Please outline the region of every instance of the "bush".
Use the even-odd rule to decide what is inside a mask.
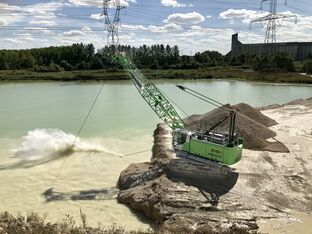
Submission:
[[[271,64],[269,58],[267,56],[263,56],[265,57],[255,59],[254,62],[253,67],[255,71],[266,72],[271,71]]]
[[[242,64],[237,57],[236,58],[235,56],[231,58],[230,63],[231,66],[241,66]]]
[[[49,65],[49,68],[50,72],[60,72],[64,71],[64,68],[59,65],[54,63],[55,62],[51,62]]]
[[[64,68],[52,62],[51,62],[49,66],[40,66],[36,65],[33,67],[33,71],[38,72],[60,72],[64,71]]]
[[[303,69],[303,73],[304,72],[308,74],[312,74],[312,59],[308,59],[304,61]]]
[[[282,71],[293,72],[295,71],[295,67],[293,61],[288,55],[282,54],[276,54],[271,56],[255,57],[253,60],[253,68],[255,71],[264,72],[277,72]]]
[[[280,54],[276,54],[272,59],[272,67],[276,69],[279,69],[290,72],[294,72],[295,71],[295,67],[292,59],[287,55]]]
[[[67,71],[71,71],[75,70],[75,67],[73,66],[65,60],[62,60],[59,65],[65,69]]]

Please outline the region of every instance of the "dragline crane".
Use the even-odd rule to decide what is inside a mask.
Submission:
[[[221,120],[208,130],[202,131],[191,131],[186,125],[173,106],[166,97],[151,81],[147,80],[126,55],[122,53],[116,53],[114,57],[115,61],[127,72],[131,80],[140,94],[153,110],[173,131],[173,140],[172,145],[178,156],[197,163],[204,165],[204,169],[208,169],[208,173],[218,176],[228,176],[231,171],[230,165],[234,164],[240,160],[242,155],[243,141],[234,131],[235,125],[236,112],[223,106],[222,104],[208,97],[186,87],[177,86],[182,90],[196,97],[226,110],[230,114]],[[108,37],[108,45],[118,47],[119,42],[118,37],[118,27],[120,23],[120,10],[124,8],[120,5],[120,0],[103,0],[103,14],[105,17],[105,23],[107,27]],[[230,119],[229,131],[222,133],[214,131],[216,127],[223,123],[226,119]],[[111,3],[116,9],[114,20],[110,19],[108,12]],[[175,170],[173,162],[170,166]],[[190,167],[193,163],[188,163],[187,166]],[[194,166],[198,169],[198,165]]]
[[[184,122],[172,105],[161,91],[150,81],[146,79],[143,75],[124,54],[119,53],[119,54],[115,56],[115,61],[119,63],[127,72],[138,91],[143,98],[160,118],[173,130],[173,147],[177,152],[179,156],[200,162],[206,164],[212,165],[213,167],[222,169],[222,175],[228,175],[231,170],[227,165],[232,165],[239,161],[242,155],[243,141],[234,131],[235,125],[236,112],[223,106],[218,102],[189,88],[181,86],[178,86],[180,89],[196,97],[213,103],[224,109],[230,114],[223,119],[222,119],[211,128],[208,130],[197,132],[189,130]],[[214,132],[214,129],[221,124],[230,117],[230,123],[229,132],[221,133]],[[223,169],[227,169],[225,174]]]

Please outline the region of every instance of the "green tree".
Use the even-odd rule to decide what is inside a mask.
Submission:
[[[98,56],[97,56],[93,58],[89,65],[89,69],[103,69],[104,67],[103,63],[100,57]]]
[[[4,56],[1,54],[0,55],[0,70],[8,70],[9,69],[9,65],[8,65],[6,60]]]

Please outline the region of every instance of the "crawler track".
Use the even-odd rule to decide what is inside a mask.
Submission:
[[[172,160],[169,164],[169,169],[175,172],[182,171],[190,173],[205,175],[209,176],[222,178],[227,177],[231,174],[232,170],[231,168],[225,165],[202,158],[194,156],[185,152],[181,151],[175,151],[177,158]]]

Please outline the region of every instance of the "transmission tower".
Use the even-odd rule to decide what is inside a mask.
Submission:
[[[276,28],[277,22],[281,19],[289,18],[291,17],[295,17],[295,23],[297,23],[297,16],[295,15],[278,14],[277,11],[277,1],[279,0],[262,0],[260,9],[263,9],[263,3],[267,1],[269,1],[270,7],[270,11],[268,15],[252,21],[250,23],[250,30],[253,23],[262,23],[260,24],[266,23],[266,26],[265,43],[275,43],[276,41]],[[285,5],[287,5],[287,0],[285,0]]]
[[[122,9],[126,8],[120,4],[120,0],[103,0],[103,11],[101,15],[105,17],[105,22],[107,33],[107,42],[108,46],[114,46],[116,49],[119,44],[119,37],[120,17],[120,13]],[[109,13],[110,9],[115,9],[115,11],[113,19],[111,19],[111,17]]]

